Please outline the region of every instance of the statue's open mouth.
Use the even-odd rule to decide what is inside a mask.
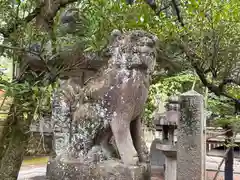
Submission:
[[[145,64],[143,63],[141,64],[132,64],[128,66],[128,69],[133,70],[131,69],[143,70],[147,70],[148,68],[149,67]]]

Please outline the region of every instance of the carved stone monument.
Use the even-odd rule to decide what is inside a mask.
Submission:
[[[190,91],[183,93],[180,97],[180,102],[181,116],[178,124],[177,153],[177,180],[184,180],[188,179],[197,180],[202,180],[206,179],[205,174],[206,139],[205,134],[205,126],[204,105],[203,96],[195,91]]]
[[[51,180],[59,179],[80,180],[98,180],[103,179],[110,180],[146,180],[150,178],[148,152],[142,137],[141,119],[148,92],[150,77],[154,70],[156,59],[156,48],[157,38],[149,33],[140,30],[130,31],[122,34],[119,30],[113,30],[112,37],[108,49],[110,55],[107,65],[102,67],[89,81],[85,82],[84,86],[79,86],[74,95],[78,97],[76,101],[70,102],[68,105],[65,100],[58,99],[54,102],[61,102],[58,109],[53,110],[55,115],[60,117],[53,120],[54,124],[59,124],[67,129],[74,125],[74,131],[66,132],[62,136],[63,142],[55,143],[64,145],[56,148],[56,156],[51,159],[48,165],[47,172],[47,177]],[[73,113],[69,111],[72,109]]]

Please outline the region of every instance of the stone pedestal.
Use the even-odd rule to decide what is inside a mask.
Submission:
[[[127,166],[116,160],[110,160],[97,163],[88,163],[86,162],[82,163],[79,161],[65,161],[55,160],[57,159],[53,160],[48,163],[47,172],[47,178],[50,180],[58,180],[62,179],[67,180],[150,180],[150,166],[145,164],[142,164],[138,166]]]
[[[176,172],[177,164],[176,157],[170,157],[166,156],[166,160],[165,161],[166,165],[165,174],[165,179],[167,180],[172,180],[170,179],[175,180],[176,180]]]
[[[177,156],[176,147],[177,146],[173,145],[158,144],[157,143],[156,148],[162,151],[165,156],[165,180],[176,180],[176,176],[177,160]]]

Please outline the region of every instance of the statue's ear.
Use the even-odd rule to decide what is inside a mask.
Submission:
[[[121,31],[117,29],[114,29],[111,33],[111,35],[110,42],[114,42],[116,39],[118,37],[122,35]]]

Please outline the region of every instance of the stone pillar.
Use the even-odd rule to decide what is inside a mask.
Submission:
[[[177,180],[205,180],[205,151],[206,147],[205,136],[205,130],[204,101],[202,95],[194,91],[188,91],[180,96],[180,108],[181,114],[180,119],[178,125],[177,148]]]
[[[165,165],[166,165],[165,174],[165,179],[168,180],[176,180],[176,172],[177,166],[176,159],[176,155],[172,156],[166,156]]]

